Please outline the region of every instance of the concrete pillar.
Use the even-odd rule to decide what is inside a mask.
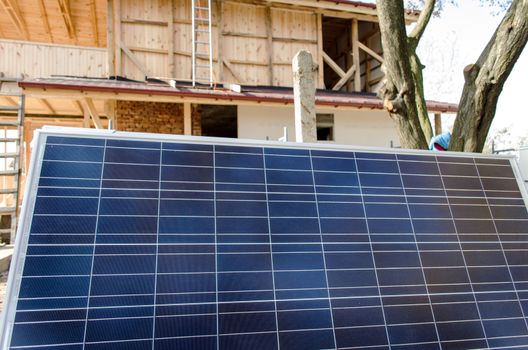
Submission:
[[[295,128],[296,142],[317,142],[315,100],[315,76],[316,66],[313,62],[311,53],[305,50],[300,50],[294,57],[292,62],[293,74],[294,105],[295,109]]]

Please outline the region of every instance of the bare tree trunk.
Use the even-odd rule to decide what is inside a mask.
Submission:
[[[459,104],[459,109],[455,122],[449,148],[454,151],[481,152],[484,146],[488,132],[495,114],[498,99],[504,84],[528,40],[528,0],[513,0],[505,16],[475,64],[467,66],[464,70],[465,84]]]
[[[385,84],[379,93],[384,102],[385,107],[396,125],[402,147],[407,148],[427,149],[429,140],[432,130],[426,110],[424,114],[425,103],[421,78],[421,71],[422,67],[415,53],[416,47],[430,18],[436,0],[428,0],[413,32],[408,39],[405,31],[404,8],[402,0],[377,0],[377,7],[384,57],[383,70],[385,74]],[[417,98],[423,102],[420,106],[421,114],[417,107]],[[414,55],[413,61],[409,58]],[[416,79],[420,79],[416,85]]]

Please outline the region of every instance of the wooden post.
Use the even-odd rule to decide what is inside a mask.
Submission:
[[[265,20],[267,40],[266,46],[268,54],[268,85],[272,87],[274,78],[273,75],[273,53],[272,22],[271,7],[266,5],[265,12]]]
[[[114,32],[113,9],[113,0],[108,0],[107,5],[107,51],[108,59],[107,57],[108,73],[109,76],[115,76],[115,49]]]
[[[354,64],[356,68],[355,70],[354,83],[354,91],[361,91],[361,74],[360,76],[361,71],[359,53],[359,47],[358,43],[359,39],[358,28],[358,19],[352,19],[352,31],[351,29],[352,37],[352,51]]]
[[[187,102],[183,104],[184,110],[184,135],[192,135],[192,122],[191,107],[191,103]]]
[[[317,49],[318,77],[318,88],[325,89],[324,78],[324,70],[323,47],[323,38],[322,17],[321,13],[316,14],[317,18]]]
[[[434,116],[434,125],[435,135],[438,135],[442,133],[442,128],[441,113],[435,113]]]
[[[315,67],[310,52],[301,49],[294,57],[292,62],[293,74],[294,105],[295,111],[295,124],[296,142],[317,142],[315,100]]]
[[[222,83],[226,81],[224,80],[223,59],[223,1],[216,1],[217,21],[217,69],[218,75],[217,80]]]
[[[122,41],[121,34],[121,0],[114,0],[115,7],[114,10],[114,29],[115,27],[114,35],[114,39],[116,51],[115,62],[115,75],[122,75],[122,60],[121,39]]]
[[[173,0],[169,0],[168,3],[169,8],[168,11],[168,16],[167,39],[168,43],[167,47],[168,51],[168,59],[169,77],[174,78],[176,74],[175,73],[174,50],[174,22],[173,9],[174,3],[173,5]]]

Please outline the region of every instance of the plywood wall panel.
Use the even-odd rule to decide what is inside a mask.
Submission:
[[[106,50],[97,48],[66,46],[0,40],[0,70],[5,76],[14,77],[24,76],[34,78],[44,78],[53,75],[65,75],[95,77],[107,77]]]

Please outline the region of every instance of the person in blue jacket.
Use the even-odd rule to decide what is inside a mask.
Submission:
[[[451,132],[444,132],[433,137],[429,145],[429,149],[435,151],[447,151],[448,149],[451,136]]]

